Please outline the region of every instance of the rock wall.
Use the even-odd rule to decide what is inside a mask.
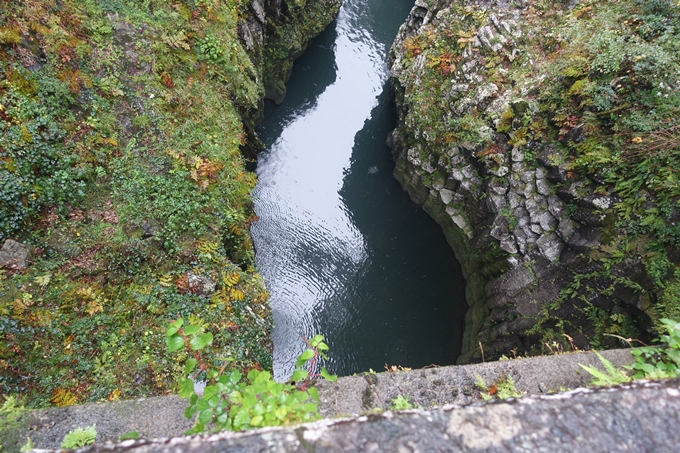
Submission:
[[[464,270],[469,308],[460,363],[519,352],[535,353],[552,349],[614,346],[617,339],[606,334],[648,339],[663,307],[678,307],[678,297],[664,299],[665,278],[677,278],[677,260],[666,259],[660,279],[651,272],[649,244],[653,242],[665,257],[677,253],[677,242],[659,240],[650,229],[627,230],[626,215],[631,224],[645,224],[635,213],[637,194],[621,193],[628,176],[606,174],[621,161],[620,152],[637,132],[633,128],[624,135],[615,123],[622,108],[648,108],[633,103],[598,107],[599,97],[587,98],[578,88],[590,82],[606,87],[638,71],[638,81],[651,76],[624,62],[608,72],[595,67],[596,53],[572,54],[574,42],[592,40],[596,22],[607,14],[626,17],[641,13],[636,2],[625,2],[605,14],[590,2],[535,2],[418,0],[394,42],[389,59],[399,112],[398,126],[388,138],[396,163],[394,175],[413,199],[440,223]],[[593,148],[620,133],[622,137],[605,165],[595,160]],[[650,188],[642,196],[647,209],[659,208],[658,193]],[[672,207],[658,222],[674,228],[677,211]],[[651,85],[650,81],[630,87],[631,93]],[[671,78],[670,91],[676,95],[680,84]],[[631,178],[646,170],[633,167]],[[649,127],[665,128],[660,120]],[[677,201],[677,190],[666,195]],[[582,73],[572,76],[577,65]]]

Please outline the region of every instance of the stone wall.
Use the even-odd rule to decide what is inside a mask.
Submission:
[[[639,383],[601,390],[578,390],[554,396],[535,396],[461,408],[453,406],[427,410],[417,410],[324,421],[290,428],[268,428],[245,433],[223,433],[215,435],[147,441],[126,441],[117,445],[95,445],[82,452],[221,452],[225,451],[252,452],[413,452],[417,451],[460,452],[533,452],[537,451],[566,452],[582,451],[587,452],[634,451],[675,452],[680,441],[680,433],[677,429],[680,419],[680,381]]]
[[[414,406],[427,409],[437,406],[453,405],[461,407],[480,403],[482,390],[476,384],[481,379],[489,386],[512,379],[517,391],[522,394],[545,395],[585,386],[591,379],[578,364],[594,365],[602,369],[601,363],[594,353],[572,353],[565,354],[476,364],[384,373],[371,373],[339,378],[337,383],[322,381],[317,383],[320,398],[319,411],[324,417],[331,418],[376,414],[388,409],[398,394],[408,399]],[[8,452],[18,451],[28,436],[38,448],[57,449],[64,435],[74,429],[96,424],[98,434],[97,443],[114,441],[122,435],[136,430],[143,439],[163,438],[181,436],[191,427],[192,422],[184,418],[185,401],[174,396],[57,408],[27,412],[11,428],[0,431],[0,442]],[[615,365],[620,366],[632,363],[633,358],[629,350],[609,350],[602,354]],[[398,435],[413,436],[405,431]]]

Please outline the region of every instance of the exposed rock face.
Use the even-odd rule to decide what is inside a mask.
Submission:
[[[343,0],[268,0],[268,5],[264,5],[266,0],[253,0],[251,7],[259,23],[248,22],[252,36],[264,36],[265,46],[263,79],[265,87],[265,97],[272,100],[277,104],[281,103],[286,93],[285,84],[290,77],[294,60],[302,55],[310,40],[324,29],[337,13]],[[265,11],[269,13],[270,22],[264,21]],[[246,44],[250,41],[245,38]]]
[[[0,250],[0,268],[4,268],[12,270],[21,270],[25,268],[32,253],[32,247],[18,242],[11,239],[7,239]]]
[[[538,352],[549,341],[572,342],[581,349],[607,344],[602,333],[622,331],[624,325],[639,338],[649,332],[651,305],[662,289],[650,277],[641,254],[628,253],[617,238],[623,227],[615,227],[620,212],[614,209],[622,198],[596,174],[576,177],[572,161],[582,150],[576,147],[588,138],[588,127],[573,116],[556,125],[538,123],[548,106],[542,105],[539,91],[546,76],[537,65],[560,44],[546,44],[550,26],[540,24],[550,15],[553,25],[584,14],[560,3],[544,10],[530,2],[436,0],[416,3],[391,50],[391,70],[399,108],[398,126],[388,140],[396,162],[395,176],[414,201],[420,204],[441,224],[463,268],[467,284],[468,311],[461,363],[481,359],[480,341],[487,359],[516,351]],[[628,242],[635,244],[650,240],[636,237]],[[542,131],[555,128],[554,136]],[[554,33],[568,33],[566,27]]]
[[[96,445],[82,451],[92,452],[109,451],[152,452],[221,452],[226,451],[253,452],[370,452],[374,451],[395,452],[407,451],[470,452],[486,451],[503,452],[543,451],[560,452],[586,451],[590,452],[635,451],[675,452],[680,441],[680,433],[677,429],[680,411],[680,383],[676,381],[642,383],[597,391],[581,390],[555,396],[529,397],[461,408],[450,407],[366,416],[350,419],[326,420],[293,428],[263,429],[245,433],[225,433],[209,436],[141,441],[127,441],[116,446]]]

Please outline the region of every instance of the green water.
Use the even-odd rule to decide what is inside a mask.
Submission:
[[[413,368],[454,363],[460,351],[465,310],[464,283],[459,266],[438,225],[411,201],[392,177],[393,163],[384,141],[395,123],[395,112],[388,93],[387,51],[414,1],[346,0],[338,17],[296,63],[282,106],[267,105],[259,133],[267,148],[259,157],[257,169],[259,180],[255,193],[256,211],[261,220],[252,227],[259,269],[267,281],[274,313],[274,369],[276,377],[283,380],[292,372],[294,360],[304,347],[301,337],[322,333],[331,347],[328,371],[346,375],[371,369],[381,371],[386,364]]]

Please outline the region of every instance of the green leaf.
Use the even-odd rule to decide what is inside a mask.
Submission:
[[[230,374],[229,380],[232,384],[236,384],[241,380],[242,376],[240,372],[236,371],[235,371]]]
[[[303,352],[303,353],[299,355],[296,361],[296,368],[300,368],[309,360],[314,357],[315,354],[313,350],[309,349],[308,349]]]
[[[336,382],[337,380],[337,375],[332,375],[327,371],[325,367],[322,367],[321,372],[321,376],[325,379],[332,382]]]
[[[187,359],[186,363],[185,364],[185,373],[190,373],[194,370],[198,363],[196,359],[192,357],[192,358]]]
[[[204,348],[209,345],[213,342],[213,334],[209,332],[204,334],[199,335],[191,339],[190,346],[192,350],[199,350]]]
[[[132,431],[127,433],[126,433],[119,436],[119,441],[129,440],[134,439],[139,439],[139,433],[136,431]]]
[[[196,413],[198,409],[197,408],[195,405],[190,405],[192,406],[188,406],[185,410],[184,415],[187,420],[191,419]]]
[[[29,452],[33,450],[34,450],[35,446],[31,440],[30,437],[27,436],[27,440],[25,444],[21,447],[20,452]]]
[[[179,350],[183,348],[184,346],[184,341],[180,336],[176,335],[166,338],[167,347],[169,352],[174,352]]]
[[[293,374],[287,381],[298,382],[307,378],[309,374],[306,370],[300,368],[295,370]]]
[[[263,416],[261,415],[257,415],[250,419],[250,425],[255,426],[259,426],[262,424],[263,420]]]
[[[165,335],[168,339],[174,335],[178,332],[178,328],[173,325],[175,324],[171,324],[166,330]]]
[[[184,328],[184,333],[187,335],[193,335],[197,334],[200,330],[200,326],[198,325],[189,325]]]
[[[315,335],[310,341],[311,346],[314,347],[318,347],[321,342],[323,342],[324,338],[322,335]]]
[[[197,418],[199,422],[205,424],[211,421],[213,414],[212,410],[206,410],[204,411],[199,413],[198,418]]]
[[[312,387],[308,389],[308,393],[312,398],[314,401],[318,403],[319,402],[319,398],[318,389],[314,387]]]
[[[182,398],[189,398],[194,392],[194,381],[189,378],[185,378],[180,381],[179,386],[179,396]]]
[[[96,424],[86,428],[77,428],[66,434],[62,441],[61,448],[66,449],[71,449],[80,448],[90,444],[94,443],[97,435]]]

